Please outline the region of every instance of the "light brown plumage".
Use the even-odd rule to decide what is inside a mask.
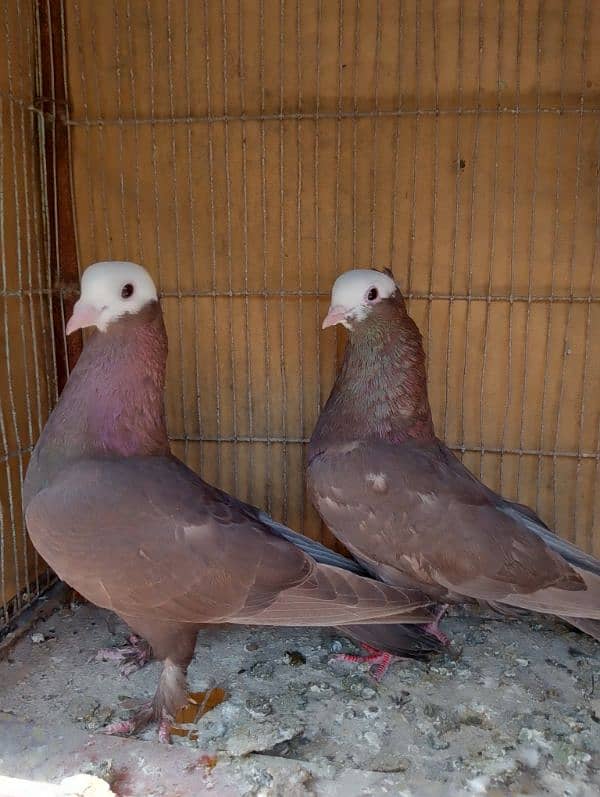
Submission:
[[[408,314],[398,287],[389,294],[350,318],[350,336],[340,373],[316,427],[309,446],[307,479],[313,502],[327,525],[368,571],[390,584],[423,589],[433,599],[441,602],[473,600],[559,615],[597,637],[596,621],[600,619],[600,562],[555,536],[530,509],[506,501],[477,480],[435,436],[427,396],[424,354],[418,329]],[[361,272],[354,272],[353,284],[361,283]],[[365,270],[365,284],[376,277]]]
[[[399,590],[369,578],[316,561],[310,554],[271,529],[263,514],[206,483],[170,453],[165,429],[163,393],[166,358],[166,337],[159,303],[151,300],[135,313],[122,315],[91,336],[32,455],[25,482],[24,499],[27,525],[35,547],[60,576],[93,603],[113,610],[152,645],[155,655],[164,660],[164,669],[154,701],[139,712],[129,730],[154,717],[172,716],[185,700],[185,672],[193,654],[197,631],[204,623],[238,623],[323,626],[350,623],[421,623],[429,620],[428,601],[420,590]]]

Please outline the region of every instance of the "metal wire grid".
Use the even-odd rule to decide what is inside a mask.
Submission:
[[[523,495],[522,478],[534,483],[537,508],[567,536],[572,533],[541,494],[548,477],[543,462],[550,460],[553,497],[557,491],[557,464],[571,460],[577,464],[572,493],[579,496],[582,463],[590,460],[598,471],[598,423],[593,441],[583,427],[585,401],[590,402],[592,310],[600,301],[595,289],[596,250],[591,261],[588,290],[578,294],[574,286],[575,235],[571,235],[568,288],[555,281],[562,220],[560,151],[567,119],[577,119],[577,157],[573,225],[577,219],[580,188],[582,128],[588,118],[596,125],[599,112],[586,87],[592,5],[585,3],[580,59],[581,94],[574,104],[564,94],[567,31],[574,2],[561,6],[559,98],[544,105],[542,74],[544,31],[551,5],[519,3],[513,105],[503,104],[504,8],[497,14],[495,95],[487,108],[480,91],[488,32],[484,3],[456,2],[459,30],[455,105],[448,109],[440,96],[440,12],[436,3],[402,3],[396,21],[399,78],[404,42],[415,37],[415,96],[398,98],[397,108],[381,107],[382,80],[380,64],[383,32],[391,6],[381,0],[376,3],[375,74],[369,110],[362,107],[358,87],[362,66],[361,6],[357,3],[315,3],[308,14],[299,4],[257,2],[259,103],[248,107],[244,25],[252,23],[245,3],[203,4],[203,32],[190,22],[191,4],[126,2],[113,5],[115,75],[122,75],[129,61],[130,107],[125,107],[122,81],[117,80],[117,115],[104,112],[98,73],[91,75],[86,45],[98,48],[98,33],[108,19],[74,2],[66,3],[70,34],[77,42],[71,74],[80,81],[80,104],[67,123],[80,137],[79,157],[87,157],[89,211],[78,222],[81,262],[100,257],[143,257],[150,248],[165,299],[175,300],[170,327],[175,334],[177,395],[173,394],[172,438],[189,458],[226,487],[257,501],[315,535],[315,520],[291,478],[300,458],[289,453],[307,442],[311,423],[337,364],[331,348],[322,356],[318,334],[310,351],[319,377],[306,386],[305,361],[288,363],[286,324],[296,317],[300,351],[305,351],[303,315],[308,303],[316,326],[332,280],[323,281],[320,259],[323,215],[320,207],[322,127],[335,122],[334,158],[335,204],[331,229],[335,267],[366,264],[360,239],[359,162],[370,158],[369,264],[381,264],[380,215],[392,226],[386,262],[393,263],[414,306],[421,302],[426,344],[430,350],[438,332],[431,321],[434,306],[446,303],[450,330],[461,302],[466,303],[465,333],[469,331],[474,305],[484,306],[479,397],[479,445],[468,441],[465,429],[473,423],[466,410],[470,361],[468,341],[462,346],[462,380],[458,395],[450,388],[454,338],[449,334],[445,348],[444,400],[437,405],[438,428],[482,475],[493,481],[495,474],[484,468],[491,455],[498,455],[497,487],[504,489],[506,455],[518,458],[516,496]],[[525,338],[529,336],[533,306],[545,307],[546,347],[552,339],[555,305],[567,307],[558,410],[552,421],[554,444],[548,446],[546,430],[551,363],[544,369],[541,419],[537,445],[528,444],[523,413],[518,444],[507,443],[514,381],[521,381],[524,400],[530,390],[530,349],[526,346],[521,375],[513,363],[513,315],[520,304],[526,309]],[[198,398],[193,420],[182,388],[191,362],[185,344],[184,300],[212,299],[212,366],[215,371],[214,422]],[[540,128],[546,118],[555,118],[558,126],[551,284],[536,292],[534,278]],[[449,265],[449,290],[436,290],[442,120],[455,119],[456,185]],[[507,304],[508,381],[505,407],[501,410],[502,445],[491,444],[485,418],[493,304]],[[587,335],[580,389],[580,440],[574,449],[559,444],[573,307],[585,306]],[[494,268],[498,243],[501,125],[512,119],[514,145],[506,164],[512,171],[512,206],[509,285],[494,291]],[[192,182],[194,133],[199,127],[206,127],[210,281],[201,288],[198,277],[206,270],[196,229],[199,188]],[[338,107],[321,108],[321,67],[323,15],[338,16]],[[141,212],[141,182],[151,168],[154,197],[154,245],[149,248],[140,223],[134,240],[124,221],[120,243],[110,222],[117,201],[122,215]],[[255,282],[256,264],[249,258],[249,239],[256,235],[249,224],[248,157],[260,162],[263,266],[262,287]],[[479,169],[487,156],[493,163],[487,258],[484,265],[473,263]],[[413,120],[412,216],[398,219],[399,161],[403,146],[400,123]],[[432,192],[427,279],[416,279],[417,205],[425,174]],[[521,97],[520,74],[526,16],[534,16],[538,84],[533,99]],[[464,44],[466,13],[479,38],[477,94],[472,108],[464,105]],[[534,119],[534,180],[530,195],[519,194],[518,172],[521,119]],[[394,173],[390,208],[376,204],[381,130],[386,120],[395,124],[394,145],[384,166]],[[251,300],[262,301],[265,383],[252,384]],[[517,212],[522,203],[531,206],[527,291],[515,289],[525,265],[516,262]],[[109,169],[97,169],[93,148],[106,153],[112,128],[116,133],[120,151],[119,196],[110,185]],[[135,185],[126,184],[127,130],[132,128],[137,147],[147,128],[152,140],[150,163],[135,156]],[[422,66],[422,30],[426,16],[433,38],[433,103],[427,107]],[[340,262],[344,180],[350,171],[352,244],[350,262]],[[463,208],[460,164],[466,149],[461,125],[473,119],[470,202]],[[197,46],[204,50],[206,112],[194,113],[191,87],[198,65],[190,53]],[[314,259],[308,264],[302,247],[307,181],[312,181]],[[267,71],[266,32],[266,14],[273,25],[279,15],[278,81]],[[149,108],[138,109],[140,72],[133,66],[138,48],[148,52]],[[461,291],[457,274],[457,230],[468,227],[468,282]],[[285,53],[292,37],[296,49],[297,93],[292,106],[286,88]],[[195,338],[193,347],[194,391],[201,397],[207,366]],[[193,284],[183,277],[184,227],[192,229]],[[303,92],[306,49],[313,50],[315,85],[309,105]],[[420,139],[426,119],[434,126],[429,165],[424,168]],[[487,118],[494,126],[492,153],[481,154],[482,125]],[[372,151],[360,149],[358,124],[371,123]],[[581,542],[591,548],[597,500],[587,497],[593,509]],[[193,301],[193,327],[198,336],[207,334],[198,301]],[[459,435],[450,433],[448,408],[459,401]],[[314,136],[311,165],[303,163],[303,136]],[[233,219],[234,190],[242,190],[242,218]],[[397,227],[408,226],[408,253],[400,251]],[[254,454],[260,444],[268,447],[257,479]],[[256,407],[265,402],[266,425],[256,431]],[[523,457],[535,458],[535,474],[521,475]],[[286,260],[296,258],[296,280],[290,289]],[[293,397],[299,418],[292,429],[286,409]],[[352,52],[348,60],[346,15],[352,19]],[[487,270],[487,287],[478,290],[473,276]],[[229,445],[239,450],[227,467],[221,461]],[[297,397],[290,394],[291,369],[298,370]],[[178,126],[186,129],[185,156],[176,136]],[[161,231],[167,215],[174,216],[174,231]],[[185,81],[173,78],[182,57]],[[252,124],[258,125],[258,140],[248,144]],[[272,260],[280,263],[279,281],[272,275]],[[276,348],[272,344],[272,327],[280,328]],[[296,151],[295,165],[285,160],[288,150]],[[286,207],[294,207],[295,229],[291,225]],[[168,151],[171,178],[161,161]],[[269,167],[274,158],[280,164],[277,177]],[[186,174],[188,196],[179,199]],[[233,261],[239,238],[242,260]],[[230,61],[237,58],[234,87]],[[168,142],[161,138],[164,125],[170,130]],[[278,208],[272,209],[271,196],[279,195]],[[409,6],[413,28],[404,23]],[[161,25],[166,24],[166,58]],[[165,240],[175,253],[165,255]],[[176,53],[175,38],[185,46]],[[302,28],[311,23],[310,38]]]
[[[29,455],[57,395],[56,390],[52,316],[49,298],[51,287],[46,234],[46,214],[42,197],[39,140],[41,130],[37,102],[38,76],[35,58],[36,24],[33,4],[25,2],[4,4],[0,15],[2,58],[0,69],[0,255],[1,265],[0,300],[0,344],[2,351],[0,366],[0,566],[0,631],[51,584],[51,576],[27,540],[21,509],[21,487]]]
[[[453,97],[442,96],[440,7],[425,0],[394,2],[269,2],[173,3],[168,0],[128,0],[100,5],[64,0],[71,104],[64,121],[72,141],[73,204],[80,265],[103,258],[137,259],[154,269],[162,292],[171,340],[169,418],[174,447],[206,476],[330,543],[302,492],[302,450],[337,366],[337,347],[317,333],[334,272],[350,266],[392,264],[425,334],[438,430],[487,482],[533,504],[562,533],[591,550],[597,540],[600,425],[593,352],[598,320],[597,266],[600,195],[595,187],[593,252],[576,251],[576,223],[582,201],[584,138],[593,127],[595,164],[600,140],[597,64],[593,54],[599,24],[592,2],[561,4],[559,97],[547,99],[546,31],[557,4],[520,1],[517,12],[513,97],[504,103],[509,7],[500,3],[493,34],[484,2],[455,1],[458,41]],[[495,306],[506,307],[506,399],[500,411],[500,445],[495,442],[486,414],[495,344]],[[540,233],[539,202],[548,177],[540,170],[548,118],[557,124],[553,223],[550,235]],[[568,258],[559,253],[565,225],[562,154],[571,118],[576,124],[576,174]],[[584,312],[585,352],[573,407],[569,353],[576,307]],[[583,10],[578,98],[563,88],[575,69],[566,43],[573,19]],[[366,57],[364,8],[375,17],[373,80],[366,102],[362,82]],[[527,120],[533,120],[533,185],[524,191],[518,173]],[[537,360],[543,361],[542,411],[536,435],[528,426],[528,401],[536,401]],[[450,244],[442,262],[439,255],[446,200],[439,185],[454,191]],[[534,275],[541,237],[550,239],[551,279],[547,286]],[[535,90],[521,91],[523,53],[534,47],[536,67]],[[445,169],[446,119],[454,120],[455,169],[449,182]],[[509,280],[499,286],[495,271],[498,250],[508,237]],[[468,90],[467,37],[476,38],[476,94]],[[37,289],[14,285],[3,294],[27,302],[36,290],[44,296],[53,290],[49,280]],[[567,413],[578,418],[576,445],[565,446],[559,434]],[[479,204],[489,201],[487,253],[481,262]],[[321,65],[334,46],[337,96],[325,93],[330,70]],[[496,51],[494,96],[483,91],[490,47]],[[525,260],[517,218],[522,207],[531,209]],[[287,53],[295,46],[296,97],[289,98]],[[509,226],[502,217],[505,168],[511,169]],[[391,30],[396,38],[397,65],[381,65]],[[515,395],[523,400],[519,435],[513,435]],[[403,82],[408,50],[413,54],[414,85]],[[385,171],[391,173],[391,193],[381,198],[378,182]],[[206,175],[199,181],[195,162],[200,139]],[[424,193],[430,197],[427,231],[419,215]],[[563,348],[558,359],[551,355],[559,322]],[[558,404],[552,398],[551,376],[560,370]],[[571,480],[564,486],[557,475],[572,461]],[[257,27],[256,50],[248,49],[247,29]],[[541,338],[546,352],[534,355],[528,341]],[[576,265],[590,262],[589,278],[583,281]],[[63,298],[77,291],[75,282],[62,283]],[[503,140],[507,119],[512,127],[512,149]],[[474,440],[473,395],[480,440]],[[403,210],[402,191],[410,195],[410,212]],[[364,146],[364,125],[370,125],[370,147]],[[567,316],[557,322],[553,308],[564,308]],[[427,68],[428,44],[433,48],[432,69]],[[464,326],[464,340],[449,334]]]

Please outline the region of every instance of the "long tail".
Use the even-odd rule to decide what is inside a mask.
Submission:
[[[442,652],[445,648],[438,639],[427,633],[418,625],[398,623],[382,625],[359,625],[339,626],[338,631],[358,642],[403,658],[412,658],[424,660],[435,654]],[[369,575],[365,569],[356,561],[333,551],[320,543],[298,533],[276,521],[263,511],[258,510],[257,517],[275,533],[303,550],[320,563],[334,566],[364,576]]]
[[[378,650],[393,654],[399,657],[425,660],[444,651],[445,647],[438,639],[426,632],[418,625],[394,624],[396,625],[362,625],[340,626],[338,630],[343,634],[350,637],[359,643],[363,643]]]
[[[379,581],[328,565],[318,565],[310,577],[303,583],[280,593],[273,603],[265,608],[236,616],[233,622],[241,624],[257,624],[281,626],[335,626],[368,623],[415,623],[426,624],[433,619],[428,609],[433,604],[420,590],[397,589]]]
[[[561,616],[561,619],[587,634],[600,641],[600,621],[596,620],[591,620],[583,618],[578,618],[567,616]]]
[[[585,584],[585,588],[578,590],[569,590],[556,587],[547,587],[532,593],[524,594],[517,594],[513,593],[503,599],[505,603],[532,611],[556,615],[560,617],[569,618],[568,622],[575,624],[577,620],[592,621],[600,621],[600,577],[577,567],[573,567]]]
[[[534,512],[526,506],[513,502],[507,501],[498,496],[499,501],[498,508],[507,515],[523,525],[541,539],[554,551],[560,555],[569,563],[590,573],[600,576],[600,560],[581,550],[576,546],[552,532]]]
[[[262,510],[255,510],[257,519],[269,527],[272,532],[292,543],[320,563],[336,567],[365,576],[369,575],[367,571],[356,561],[333,551],[320,543],[294,531],[288,527],[276,521]]]

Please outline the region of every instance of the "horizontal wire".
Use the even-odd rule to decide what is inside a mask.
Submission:
[[[600,452],[550,451],[546,450],[493,447],[447,445],[451,450],[466,453],[495,454],[508,454],[522,456],[530,456],[556,458],[567,458],[596,460],[600,461]],[[177,442],[220,443],[236,444],[241,442],[250,444],[257,443],[271,444],[275,443],[307,445],[311,439],[307,437],[231,435],[230,436],[186,435],[170,434],[170,440]]]
[[[570,451],[491,447],[477,447],[449,445],[449,449],[463,453],[504,454],[557,458],[568,458],[596,460],[600,461],[600,452],[582,452]],[[310,437],[296,437],[243,435],[217,436],[185,435],[172,434],[168,436],[173,442],[223,443],[259,443],[270,444],[274,443],[303,445],[309,443]],[[12,451],[0,455],[0,463],[32,452],[34,446],[26,446],[17,451]]]
[[[444,109],[439,108],[374,110],[370,111],[339,111],[291,112],[259,114],[232,114],[164,117],[108,118],[83,119],[71,118],[66,121],[67,125],[74,127],[128,126],[194,124],[203,124],[256,121],[260,122],[277,121],[297,121],[387,118],[432,116],[430,117],[471,115],[478,116],[496,116],[500,114],[515,115],[533,115],[542,114],[559,115],[591,115],[600,113],[600,108],[577,108],[527,108],[519,107]]]
[[[415,292],[402,294],[406,300],[489,302],[530,303],[572,303],[593,304],[600,303],[600,296],[584,296],[518,295],[458,294]],[[289,298],[310,297],[326,299],[330,297],[330,291],[290,290],[198,290],[160,291],[160,298],[244,298],[248,297],[271,298]],[[74,285],[55,288],[12,289],[0,291],[0,297],[13,297],[55,295],[71,296],[79,294],[79,285]]]

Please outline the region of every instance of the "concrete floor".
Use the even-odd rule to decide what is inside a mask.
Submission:
[[[325,795],[412,795],[565,795],[583,797],[600,794],[600,644],[556,622],[531,616],[513,622],[479,615],[450,617],[443,626],[454,639],[452,654],[427,663],[396,663],[381,684],[376,684],[364,667],[330,660],[333,652],[353,649],[351,643],[322,629],[210,628],[200,635],[188,681],[194,691],[220,685],[229,694],[225,701],[194,723],[192,737],[174,737],[172,746],[159,745],[152,727],[136,738],[122,739],[101,734],[101,726],[125,713],[128,698],[145,698],[153,693],[160,666],[154,662],[125,680],[111,662],[92,661],[96,649],[121,643],[127,630],[107,613],[85,604],[64,608],[39,623],[0,664],[0,774],[58,783],[66,776],[85,771],[105,778],[119,797],[201,797],[205,795]]]

